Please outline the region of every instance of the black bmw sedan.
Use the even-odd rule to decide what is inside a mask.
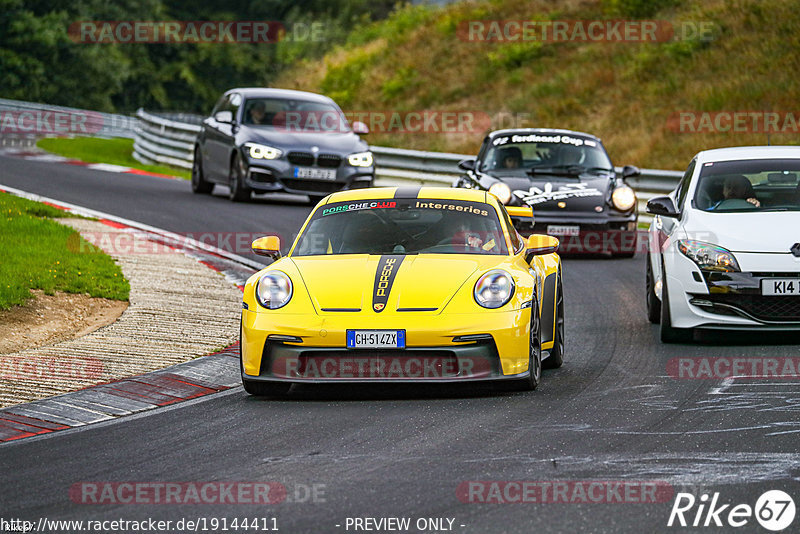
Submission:
[[[458,165],[465,173],[454,183],[456,187],[477,188],[492,192],[506,205],[516,228],[521,234],[544,233],[558,237],[561,243],[559,252],[566,253],[610,254],[614,256],[631,256],[635,253],[637,237],[637,199],[634,191],[624,180],[639,174],[637,167],[625,166],[619,178],[599,138],[589,134],[559,129],[515,129],[493,131],[485,138],[476,159],[463,160]],[[513,208],[533,207],[534,219],[529,216],[530,211]]]
[[[205,120],[195,145],[192,175],[192,191],[201,194],[210,193],[215,184],[228,185],[232,201],[247,201],[252,192],[264,193],[280,191],[308,195],[313,202],[335,191],[372,186],[374,176],[373,158],[367,144],[357,135],[369,133],[365,124],[355,121],[351,127],[340,108],[329,97],[301,91],[261,88],[240,88],[227,91],[218,101],[209,117]]]

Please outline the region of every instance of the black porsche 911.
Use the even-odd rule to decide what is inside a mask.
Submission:
[[[624,182],[626,178],[636,176],[641,172],[634,166],[624,166],[621,178],[617,177],[612,163],[600,139],[589,134],[559,129],[515,129],[492,131],[484,140],[476,159],[462,160],[458,167],[466,172],[454,183],[454,187],[477,188],[491,192],[506,205],[516,228],[521,234],[544,233],[558,237],[561,241],[560,252],[597,253],[629,257],[635,253],[637,234],[637,200],[634,190]],[[515,215],[514,206],[534,208],[534,219],[527,215]]]
[[[192,188],[195,193],[211,193],[215,184],[228,185],[232,201],[244,201],[250,198],[252,192],[264,193],[281,191],[308,195],[313,202],[333,192],[372,186],[374,176],[373,158],[367,144],[357,135],[369,133],[366,125],[357,121],[350,126],[340,108],[329,97],[301,91],[263,88],[240,88],[227,91],[217,102],[210,117],[205,120],[196,141],[192,174]]]

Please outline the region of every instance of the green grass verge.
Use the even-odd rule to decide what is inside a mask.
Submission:
[[[37,142],[37,147],[52,153],[66,157],[77,159],[89,163],[102,163],[120,165],[155,173],[174,176],[189,180],[192,175],[189,171],[172,167],[159,165],[144,165],[133,158],[133,140],[124,138],[116,138],[108,139],[87,137],[65,138],[57,138],[43,138]]]
[[[93,247],[74,230],[49,219],[51,217],[64,217],[69,215],[48,205],[34,202],[5,193],[0,193],[0,250],[4,251],[0,265],[0,310],[23,304],[31,297],[30,289],[39,289],[50,295],[57,291],[72,293],[87,293],[92,296],[128,301],[130,287],[120,268],[109,256]]]

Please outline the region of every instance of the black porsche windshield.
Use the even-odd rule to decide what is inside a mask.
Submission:
[[[292,255],[299,256],[349,254],[473,254],[506,255],[508,251],[497,213],[493,207],[486,203],[449,200],[423,199],[385,199],[334,203],[319,207],[301,236]]]
[[[800,159],[773,159],[771,160],[748,160],[706,163],[701,170],[694,198],[694,205],[697,209],[712,212],[800,211]]]
[[[613,166],[601,144],[594,140],[582,137],[562,135],[529,134],[504,136],[493,139],[489,148],[483,156],[480,170],[494,174],[524,174],[532,172],[539,174],[552,173],[562,175],[575,175],[585,172],[613,171]]]
[[[289,132],[307,132],[340,133],[351,131],[346,119],[341,111],[332,104],[294,99],[264,98],[250,98],[244,103],[243,123],[249,126],[280,129]]]

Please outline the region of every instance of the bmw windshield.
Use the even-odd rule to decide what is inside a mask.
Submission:
[[[800,159],[766,159],[764,160],[744,160],[706,163],[702,168],[694,198],[694,207],[709,212],[753,212],[776,211],[800,211]]]
[[[352,254],[465,254],[508,255],[505,238],[495,209],[490,204],[464,201],[428,199],[384,199],[333,203],[320,206],[315,212],[292,253],[293,256]]]
[[[269,98],[249,98],[244,105],[243,124],[250,126],[279,129],[289,132],[346,133],[351,131],[344,114],[336,107],[326,102],[316,102],[297,99]]]
[[[496,137],[482,158],[481,171],[496,175],[555,174],[574,175],[586,172],[613,171],[613,166],[602,146],[595,140],[576,136],[540,134],[515,135]]]

